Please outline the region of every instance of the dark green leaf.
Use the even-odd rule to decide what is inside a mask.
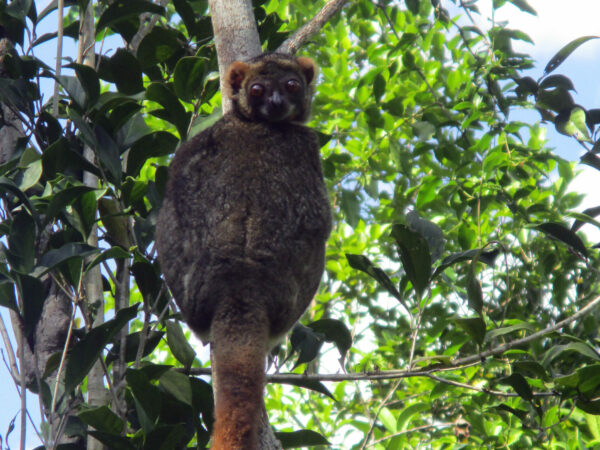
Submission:
[[[529,13],[535,16],[537,15],[536,11],[525,1],[527,0],[509,0],[509,2],[516,6],[518,8],[522,11]]]
[[[181,103],[172,91],[167,86],[162,83],[152,83],[147,87],[146,94],[146,98],[160,104],[166,113],[166,119],[175,125],[183,141],[187,135],[187,128],[189,124],[189,114],[186,112]]]
[[[107,433],[104,432],[91,430],[92,431],[88,431],[89,434],[102,443],[108,448],[112,450],[137,450],[139,447],[133,445],[128,438]]]
[[[181,45],[184,41],[180,41],[180,34],[177,30],[160,27],[154,27],[151,32],[146,35],[141,42],[138,48],[137,55],[138,60],[142,66],[142,69],[147,69],[159,63],[165,62],[177,53],[181,51]]]
[[[135,361],[141,344],[141,332],[130,333],[126,338],[125,362],[131,362]],[[164,334],[163,332],[153,331],[145,340],[145,344],[140,356],[143,358],[149,355],[157,346],[160,342]],[[109,365],[120,357],[120,341],[117,341],[108,353],[106,357],[106,365]]]
[[[378,73],[375,77],[373,83],[373,93],[375,100],[379,101],[384,94],[386,90],[386,83],[385,79],[381,73]]]
[[[589,401],[585,399],[581,398],[575,398],[575,405],[580,409],[585,412],[589,414],[596,415],[600,415],[600,400],[593,400]]]
[[[133,144],[127,156],[127,175],[136,177],[146,161],[150,158],[164,156],[174,153],[179,140],[172,134],[165,131],[158,131],[144,136]]]
[[[569,110],[575,106],[574,100],[568,90],[560,87],[550,90],[539,90],[537,97],[537,106],[543,109],[549,109],[558,113],[559,113],[565,110]]]
[[[555,128],[561,133],[575,138],[579,141],[587,142],[591,141],[586,122],[586,111],[579,107],[575,107],[570,110],[561,111],[555,118]]]
[[[355,228],[360,220],[360,202],[357,193],[347,190],[342,190],[341,207],[344,214],[345,219],[351,227]]]
[[[322,319],[311,323],[307,326],[315,331],[315,332],[320,333],[325,337],[325,342],[334,342],[343,358],[345,357],[352,345],[352,335],[344,323],[338,320],[332,319]]]
[[[468,303],[469,307],[479,314],[482,314],[483,304],[483,296],[481,286],[478,279],[477,279],[473,264],[471,264],[470,269],[467,274],[466,282]]]
[[[541,224],[536,227],[537,228],[546,234],[565,243],[583,255],[587,257],[587,250],[583,242],[576,233],[570,230],[561,224],[548,222],[548,223]]]
[[[129,368],[126,373],[126,380],[134,398],[138,417],[143,428],[146,433],[153,429],[157,422],[161,409],[162,402],[160,390],[155,385],[151,383],[146,375],[143,371]]]
[[[143,83],[141,66],[135,55],[120,47],[110,59],[109,66],[116,84],[118,91],[128,95],[133,95],[143,90]]]
[[[581,158],[581,162],[600,171],[600,157],[599,157],[591,152],[586,152]]]
[[[204,86],[203,82],[207,72],[207,59],[198,57],[184,57],[178,61],[174,71],[174,87],[175,93],[179,98],[189,102],[192,102],[198,99]]]
[[[96,408],[84,409],[77,414],[77,415],[83,422],[97,430],[110,434],[118,435],[123,431],[124,423],[122,419],[118,416],[107,406],[101,406]]]
[[[136,316],[139,303],[130,307],[118,311],[115,318],[106,322],[99,326],[91,329],[80,341],[73,345],[69,353],[66,366],[65,387],[65,392],[71,392],[75,387],[81,383],[88,374],[94,364],[101,355],[105,347],[112,339],[116,333],[120,330],[132,319]],[[97,299],[89,299],[90,303]]]
[[[485,339],[487,343],[498,337],[518,331],[528,331],[535,332],[535,327],[530,324],[525,322],[521,322],[513,325],[498,328],[488,331]]]
[[[71,149],[66,138],[61,138],[44,150],[42,154],[42,160],[43,172],[46,178],[53,179],[59,173],[67,174],[71,171],[85,170],[97,176],[101,175],[100,171],[97,167],[87,160],[79,153]]]
[[[423,236],[417,232],[411,230],[406,226],[402,224],[397,224],[392,227],[391,235],[396,241],[404,269],[409,279],[413,285],[418,296],[421,297],[429,282],[431,274],[431,258],[429,250],[429,245]]]
[[[336,400],[332,393],[330,392],[324,384],[319,381],[307,379],[297,379],[295,380],[290,380],[282,381],[281,384],[286,384],[290,385],[304,388],[312,390],[323,394],[329,397],[333,400]]]
[[[100,84],[98,76],[95,70],[91,67],[82,64],[72,63],[67,66],[75,70],[78,79],[85,93],[86,99],[84,105],[86,110],[88,110],[95,105],[100,95]]]
[[[50,222],[61,212],[65,209],[65,207],[71,204],[85,193],[94,191],[94,188],[81,185],[67,187],[53,195],[49,203],[46,212],[46,223]]]
[[[36,210],[31,203],[27,195],[21,191],[15,183],[11,180],[5,177],[0,176],[0,193],[5,194],[9,193],[16,196],[25,206],[29,212],[37,222],[39,220],[37,214]]]
[[[35,272],[37,276],[40,276],[55,268],[57,266],[73,258],[77,258],[81,259],[99,252],[99,249],[83,243],[74,242],[70,242],[57,249],[54,249],[47,252],[41,257]]]
[[[117,0],[111,4],[101,15],[96,26],[96,32],[97,34],[105,28],[121,21],[127,20],[132,18],[136,18],[141,14],[146,12],[155,14],[164,15],[165,11],[164,8],[150,1],[140,0]]]
[[[19,211],[12,220],[10,231],[8,238],[8,248],[7,259],[14,270],[24,274],[29,273],[33,269],[35,256],[36,226],[34,219],[25,211]]]
[[[568,91],[571,90],[575,91],[575,88],[571,80],[567,77],[563,75],[552,75],[543,79],[539,85],[540,89],[548,89],[560,87]]]
[[[565,354],[572,353],[577,353],[585,357],[596,361],[600,361],[600,355],[591,347],[587,344],[582,342],[572,342],[572,343],[561,345],[555,345],[546,352],[541,362],[542,366],[547,367],[555,360]]]
[[[459,262],[470,260],[479,254],[479,261],[480,261],[492,267],[496,258],[500,252],[497,248],[491,251],[483,251],[483,249],[474,249],[462,252],[455,253],[443,259],[433,275],[435,278],[447,268]]]
[[[119,149],[113,137],[98,125],[95,129],[95,134],[98,145],[95,149],[98,157],[108,171],[108,177],[110,181],[118,186],[120,185],[121,181],[122,170]]]
[[[461,328],[468,333],[471,338],[480,346],[484,341],[486,332],[486,326],[484,320],[480,317],[472,317],[470,318],[453,318],[454,322]]]
[[[41,281],[37,278],[26,275],[19,275],[18,282],[23,311],[22,312],[24,331],[25,336],[28,337],[33,333],[42,313],[44,303],[47,293]]]
[[[283,448],[293,448],[313,446],[326,446],[331,445],[330,442],[317,432],[310,430],[298,430],[300,431],[288,432],[275,432],[276,438],[280,441]]]
[[[528,416],[528,412],[524,410],[518,409],[513,408],[505,404],[501,404],[496,407],[495,408],[499,410],[506,411],[517,416],[520,420],[524,422],[526,420]]]
[[[403,299],[401,293],[396,288],[394,284],[385,273],[385,272],[371,262],[366,256],[362,255],[346,254],[346,257],[350,266],[355,269],[360,270],[364,272],[373,278],[393,296],[403,304]]]
[[[179,322],[171,320],[166,322],[167,336],[167,343],[174,357],[186,368],[190,368],[195,359],[196,353],[188,342]]]
[[[599,38],[599,36],[585,36],[576,39],[572,41],[568,44],[563,47],[555,56],[553,56],[544,69],[544,73],[547,74],[551,72],[557,68],[569,55],[581,45],[586,42],[590,40]]]
[[[18,305],[17,304],[15,294],[15,288],[14,281],[10,279],[0,275],[0,305],[8,308],[12,310],[17,313],[19,313]]]
[[[444,236],[441,228],[434,223],[420,217],[417,212],[413,210],[406,215],[406,223],[411,230],[416,232],[426,239],[430,251],[432,262],[438,260],[442,253],[444,248],[445,242]]]
[[[189,378],[185,375],[172,369],[163,374],[160,378],[159,382],[161,387],[163,388],[174,397],[181,402],[192,407],[191,398],[192,400],[192,393]]]
[[[509,376],[501,379],[500,381],[501,383],[510,385],[520,397],[527,401],[531,401],[533,398],[533,393],[527,381],[520,373],[514,373]]]
[[[294,327],[290,336],[290,343],[292,347],[292,351],[298,353],[298,358],[294,366],[295,367],[301,364],[309,362],[316,358],[324,340],[324,337],[310,328],[298,323]]]

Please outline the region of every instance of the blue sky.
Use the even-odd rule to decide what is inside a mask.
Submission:
[[[532,55],[536,61],[536,68],[527,74],[536,80],[541,75],[544,67],[551,57],[562,47],[572,40],[585,35],[600,35],[600,0],[527,0],[538,13],[537,17],[521,12],[512,5],[507,5],[496,12],[495,21],[508,20],[510,28],[518,29],[527,33],[534,41],[535,45],[517,43],[514,50],[526,52]],[[574,96],[576,102],[586,108],[600,107],[600,85],[597,74],[600,68],[600,39],[588,42],[574,52],[556,71],[571,78],[577,90]],[[4,364],[0,363],[0,399],[5,400],[0,412],[0,433],[3,437],[11,420],[19,411],[20,401],[9,374]],[[580,164],[582,172],[571,186],[572,191],[589,193],[581,209],[600,205],[600,195],[597,188],[600,183],[600,172]],[[548,130],[549,145],[555,149],[562,157],[572,161],[577,161],[583,152],[581,147],[572,139],[556,133],[551,125]],[[46,44],[43,52],[38,52],[38,56],[44,57],[47,63],[54,67],[55,43]],[[490,11],[491,0],[479,0],[478,5],[482,14],[481,25],[485,29]],[[37,397],[29,393],[28,398],[29,409],[39,423],[39,409]],[[40,444],[32,429],[28,427],[27,449],[32,449]],[[11,436],[10,443],[12,448],[18,448],[19,430],[19,419],[17,418],[16,427]],[[539,120],[538,112],[524,112],[522,120],[533,122]],[[588,225],[584,228],[595,240],[600,241],[600,232]],[[56,19],[51,16],[44,20],[45,25],[51,28]],[[64,54],[74,54],[75,45],[66,45]],[[36,2],[40,12],[49,1],[45,0]],[[10,322],[6,312],[1,310],[6,323]],[[444,0],[442,4],[449,5],[450,1]]]

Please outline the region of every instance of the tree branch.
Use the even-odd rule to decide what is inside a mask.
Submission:
[[[419,370],[395,370],[371,372],[335,374],[314,374],[310,375],[300,374],[274,374],[266,376],[269,382],[284,383],[297,385],[306,382],[327,382],[388,380],[412,377],[427,377],[444,383],[493,395],[508,397],[515,397],[519,394],[491,390],[450,380],[434,375],[436,373],[456,370],[482,363],[486,357],[497,355],[513,348],[527,344],[543,337],[564,327],[589,313],[600,304],[600,295],[573,315],[555,324],[521,339],[514,340],[478,354],[457,359],[448,365],[432,365]],[[211,375],[211,368],[192,369],[184,372],[193,375]],[[536,392],[533,396],[544,397],[559,395],[553,392]]]
[[[340,11],[347,1],[348,0],[330,0],[311,20],[298,30],[289,38],[283,42],[277,50],[277,52],[291,54],[295,54],[297,50],[313,36],[318,33],[325,24],[336,14]]]

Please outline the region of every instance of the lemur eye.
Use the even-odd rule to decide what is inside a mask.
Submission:
[[[285,86],[287,91],[291,93],[297,92],[300,88],[300,84],[298,80],[294,79],[291,79],[286,82]]]
[[[256,83],[251,86],[249,92],[251,96],[255,97],[259,97],[263,95],[265,89],[263,85]]]

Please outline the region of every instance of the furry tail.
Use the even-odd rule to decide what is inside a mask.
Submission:
[[[213,387],[215,394],[215,421],[213,430],[211,450],[257,450],[260,416],[264,403],[263,394],[265,382],[265,361],[267,352],[268,322],[262,317],[248,317],[232,308],[222,314],[216,314],[211,326],[211,354],[213,373]]]

